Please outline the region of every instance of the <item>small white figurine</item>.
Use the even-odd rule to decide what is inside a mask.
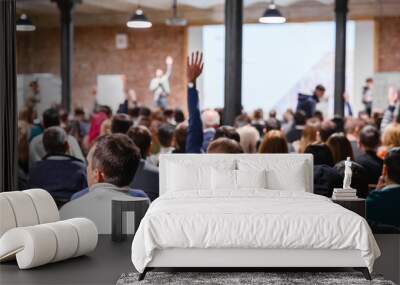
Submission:
[[[352,163],[349,156],[348,158],[347,156],[347,160],[345,162],[344,181],[343,179],[343,189],[352,189],[350,185],[351,185],[352,175],[352,171],[351,167]]]

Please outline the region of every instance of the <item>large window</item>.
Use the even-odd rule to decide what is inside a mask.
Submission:
[[[310,93],[316,84],[324,84],[327,89],[327,94],[330,99],[318,107],[328,114],[333,103],[334,77],[334,55],[335,31],[333,22],[314,22],[312,23],[299,23],[280,25],[245,24],[243,30],[243,48],[242,99],[244,110],[249,111],[259,108],[266,110],[276,109],[279,113],[289,107],[295,107],[298,92]],[[224,27],[220,25],[204,26],[202,35],[205,58],[205,68],[203,86],[203,107],[223,107],[224,81]],[[354,22],[348,22],[347,60],[347,90],[352,90],[353,76]]]

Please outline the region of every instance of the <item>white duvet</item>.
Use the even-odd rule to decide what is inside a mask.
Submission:
[[[367,267],[372,271],[374,260],[380,255],[380,251],[365,219],[354,213],[334,203],[325,197],[305,192],[258,190],[245,190],[224,193],[220,193],[219,196],[202,194],[201,196],[195,191],[174,192],[165,194],[153,202],[142,221],[134,238],[132,246],[132,261],[136,269],[141,273],[152,258],[155,249],[176,248],[232,248],[317,249],[359,249]]]

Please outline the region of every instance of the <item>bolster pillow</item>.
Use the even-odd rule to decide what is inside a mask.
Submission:
[[[38,225],[9,229],[0,239],[0,261],[4,261],[16,258],[18,265],[20,269],[26,269],[82,255],[94,250],[97,244],[98,234],[95,224],[91,221],[85,218],[75,218],[73,219]]]

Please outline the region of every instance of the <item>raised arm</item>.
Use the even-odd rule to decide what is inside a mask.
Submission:
[[[170,56],[169,55],[166,59],[166,71],[165,75],[168,79],[171,76],[172,72],[173,58]]]
[[[202,153],[203,135],[203,130],[201,117],[199,107],[199,100],[198,93],[196,89],[196,79],[199,77],[203,70],[202,53],[196,52],[197,53],[192,53],[190,58],[187,58],[187,68],[188,90],[188,98],[189,120],[188,132],[186,142],[186,153]]]

